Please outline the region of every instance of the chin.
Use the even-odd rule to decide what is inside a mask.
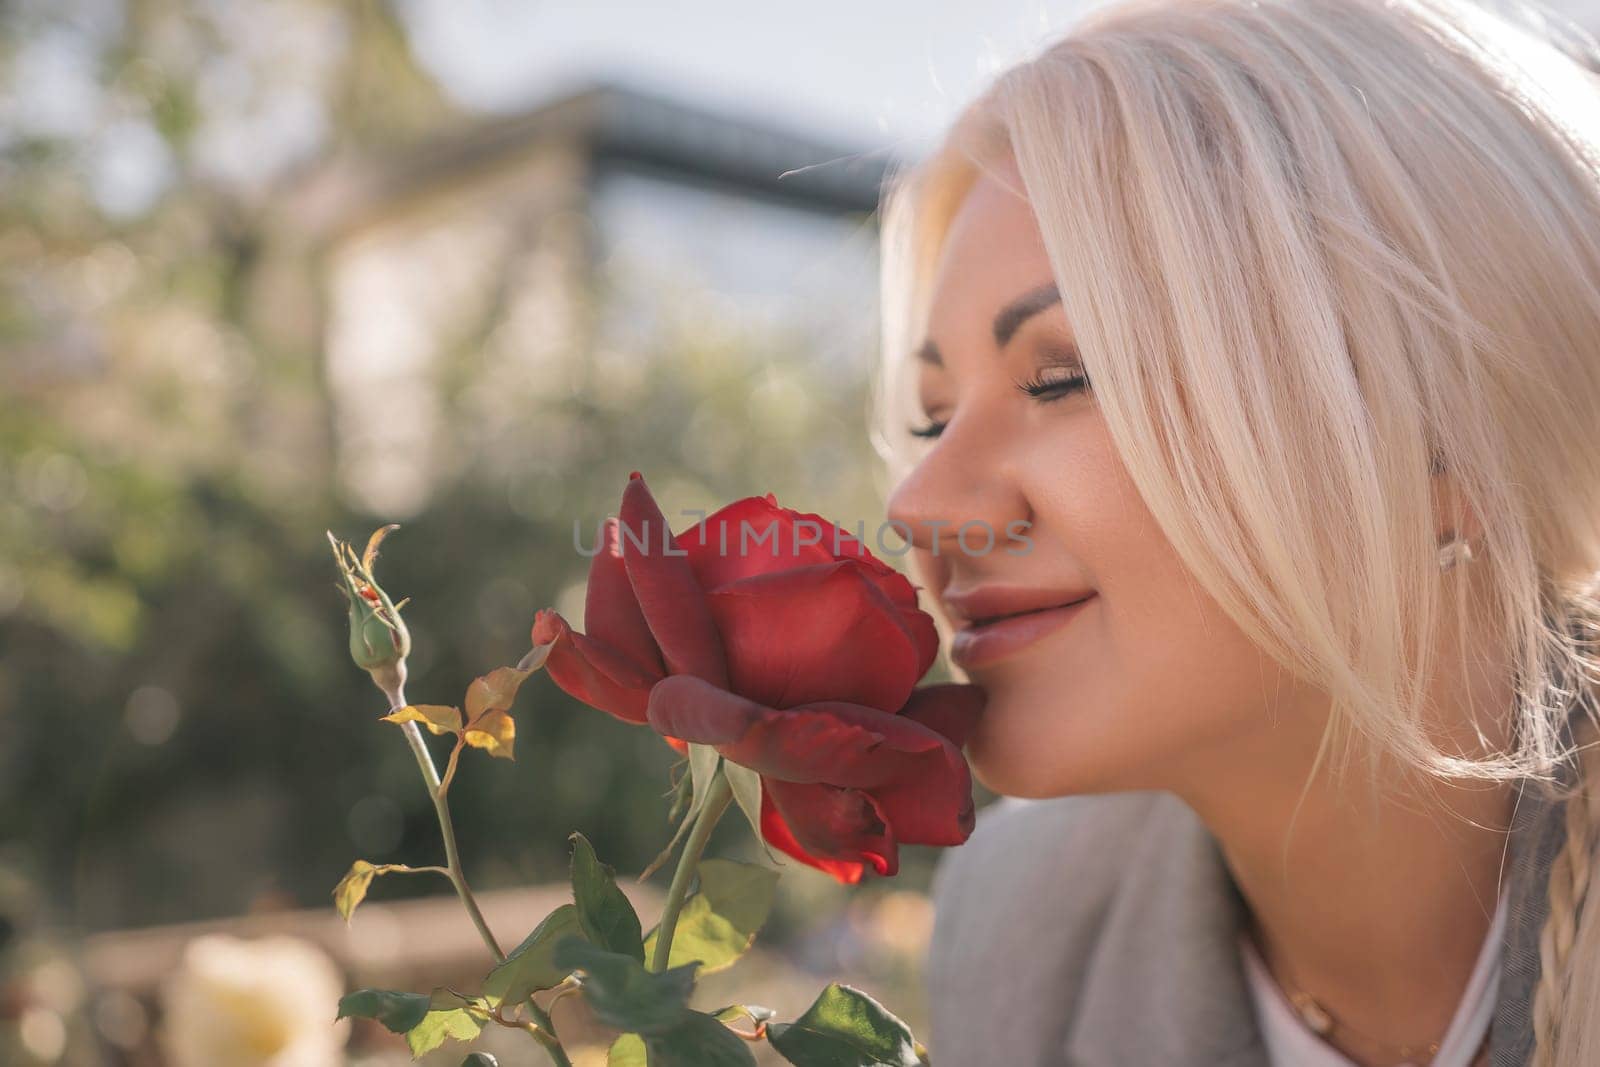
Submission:
[[[993,793],[1008,796],[1038,799],[1067,795],[1100,793],[1139,788],[1128,764],[1135,761],[1135,754],[1114,752],[1114,746],[1092,740],[1108,733],[1077,729],[1063,730],[1059,721],[1050,735],[1042,733],[1037,716],[1021,711],[1012,701],[995,702],[982,714],[964,749],[975,780]],[[1046,701],[1028,701],[1035,709]]]
[[[987,789],[999,795],[1029,798],[1045,798],[1080,791],[1074,787],[1072,768],[1064,766],[1054,744],[1041,744],[1037,731],[1015,721],[1007,722],[1003,711],[993,714],[985,712],[967,742],[966,751],[974,778]]]

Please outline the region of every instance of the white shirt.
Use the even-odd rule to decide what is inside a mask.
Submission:
[[[1354,1062],[1317,1036],[1301,1018],[1267,968],[1249,936],[1241,932],[1240,950],[1263,1038],[1273,1067],[1358,1067]],[[1496,1002],[1500,973],[1500,951],[1507,910],[1507,893],[1500,893],[1496,912],[1461,1000],[1436,1055],[1431,1059],[1431,1067],[1470,1067],[1489,1026]]]

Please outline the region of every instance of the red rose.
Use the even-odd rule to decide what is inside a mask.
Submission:
[[[633,723],[649,724],[682,751],[684,740],[706,744],[762,775],[762,832],[771,845],[846,882],[857,882],[869,863],[880,876],[897,873],[899,843],[954,845],[965,841],[974,826],[970,774],[960,749],[985,697],[975,686],[947,684],[914,689],[938,652],[933,620],[917,607],[914,586],[846,532],[821,518],[780,507],[772,495],[738,500],[675,536],[637,472],[624,490],[619,519],[606,520],[601,549],[591,563],[586,602],[586,634],[576,632],[552,609],[537,613],[533,643],[552,646],[545,668],[560,687],[584,702]]]

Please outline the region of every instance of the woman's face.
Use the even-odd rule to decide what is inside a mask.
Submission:
[[[913,569],[957,629],[951,659],[988,692],[988,704],[967,749],[977,778],[995,792],[1032,796],[1147,788],[1178,788],[1196,775],[1224,772],[1231,762],[1265,754],[1259,743],[1270,711],[1320,731],[1322,721],[1311,715],[1290,716],[1287,703],[1310,700],[1193,582],[1131,483],[1076,359],[1073,332],[1055,292],[1050,263],[1013,162],[977,180],[952,223],[938,264],[925,343],[919,352],[919,390],[929,448],[890,497],[889,517],[911,527]]]

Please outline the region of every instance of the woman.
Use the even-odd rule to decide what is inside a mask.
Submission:
[[[1037,57],[1004,73],[953,127],[941,149],[892,183],[884,211],[886,345],[880,442],[897,475],[889,515],[912,534],[915,573],[938,602],[955,665],[990,694],[968,752],[980,782],[1009,798],[982,813],[973,839],[941,861],[929,972],[932,1056],[942,1065],[1181,1065],[1600,1064],[1600,904],[1594,904],[1600,772],[1596,748],[1600,564],[1600,90],[1578,61],[1516,20],[1445,0],[1175,0],[1105,7]]]

